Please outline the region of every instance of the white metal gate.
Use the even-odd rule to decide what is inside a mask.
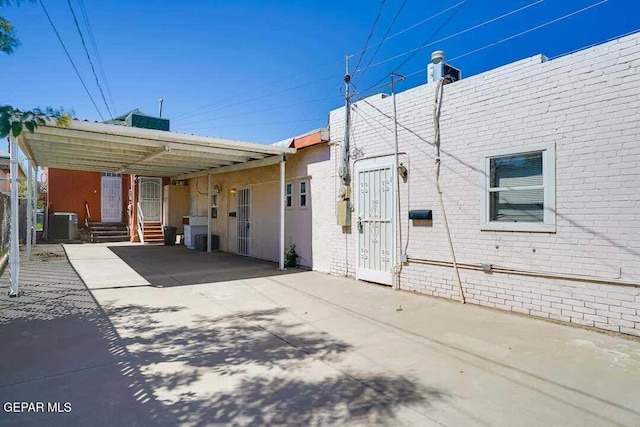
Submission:
[[[251,245],[250,222],[250,188],[237,189],[237,253],[243,255],[251,256]]]
[[[393,159],[381,158],[361,162],[356,164],[357,189],[356,209],[357,225],[357,253],[356,278],[369,281],[390,285],[392,284],[392,274],[395,256],[395,192]]]
[[[162,182],[161,178],[139,178],[139,201],[142,212],[143,213],[145,222],[154,221],[162,221]]]
[[[110,173],[101,173],[101,222],[113,222],[118,223],[122,221],[122,180],[120,174]]]

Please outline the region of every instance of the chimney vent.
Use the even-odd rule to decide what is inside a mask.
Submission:
[[[431,55],[431,61],[427,67],[427,83],[432,83],[444,79],[446,83],[454,82],[460,80],[461,76],[461,71],[458,69],[449,65],[444,62],[445,54],[443,50],[436,50]]]

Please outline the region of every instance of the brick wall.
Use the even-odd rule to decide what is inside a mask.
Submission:
[[[508,269],[540,273],[549,276],[583,276],[604,281],[640,284],[640,35],[636,34],[549,61],[538,55],[445,86],[441,114],[442,156],[441,186],[458,262],[471,265],[485,263]],[[464,270],[460,271],[468,302],[544,317],[640,335],[640,288],[585,281]],[[556,233],[480,231],[480,158],[492,151],[536,144],[556,144]],[[447,262],[451,259],[435,186],[432,119],[435,84],[416,87],[397,94],[401,160],[409,169],[409,180],[400,187],[402,231],[409,258]],[[352,158],[393,154],[392,98],[376,95],[355,104],[352,116]],[[447,298],[459,298],[453,268],[411,262],[401,270],[401,288]],[[330,238],[333,249],[331,273],[343,275],[355,274],[355,235],[335,225],[335,215],[328,215],[319,228]],[[325,165],[336,189],[339,181],[337,170],[344,130],[344,108],[330,112],[331,158]],[[407,203],[414,209],[433,209],[434,219],[431,227],[415,227],[407,222]],[[334,207],[336,190],[325,193],[325,202]]]

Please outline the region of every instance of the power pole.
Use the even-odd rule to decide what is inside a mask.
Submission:
[[[350,175],[349,171],[350,167],[350,107],[351,103],[350,84],[351,77],[349,67],[349,62],[350,56],[345,56],[345,74],[344,78],[345,84],[345,125],[343,149],[341,176],[345,190],[350,184]]]

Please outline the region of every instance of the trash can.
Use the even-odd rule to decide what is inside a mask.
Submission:
[[[169,246],[174,246],[176,241],[176,237],[177,227],[171,226],[163,226],[164,241],[164,245]]]

